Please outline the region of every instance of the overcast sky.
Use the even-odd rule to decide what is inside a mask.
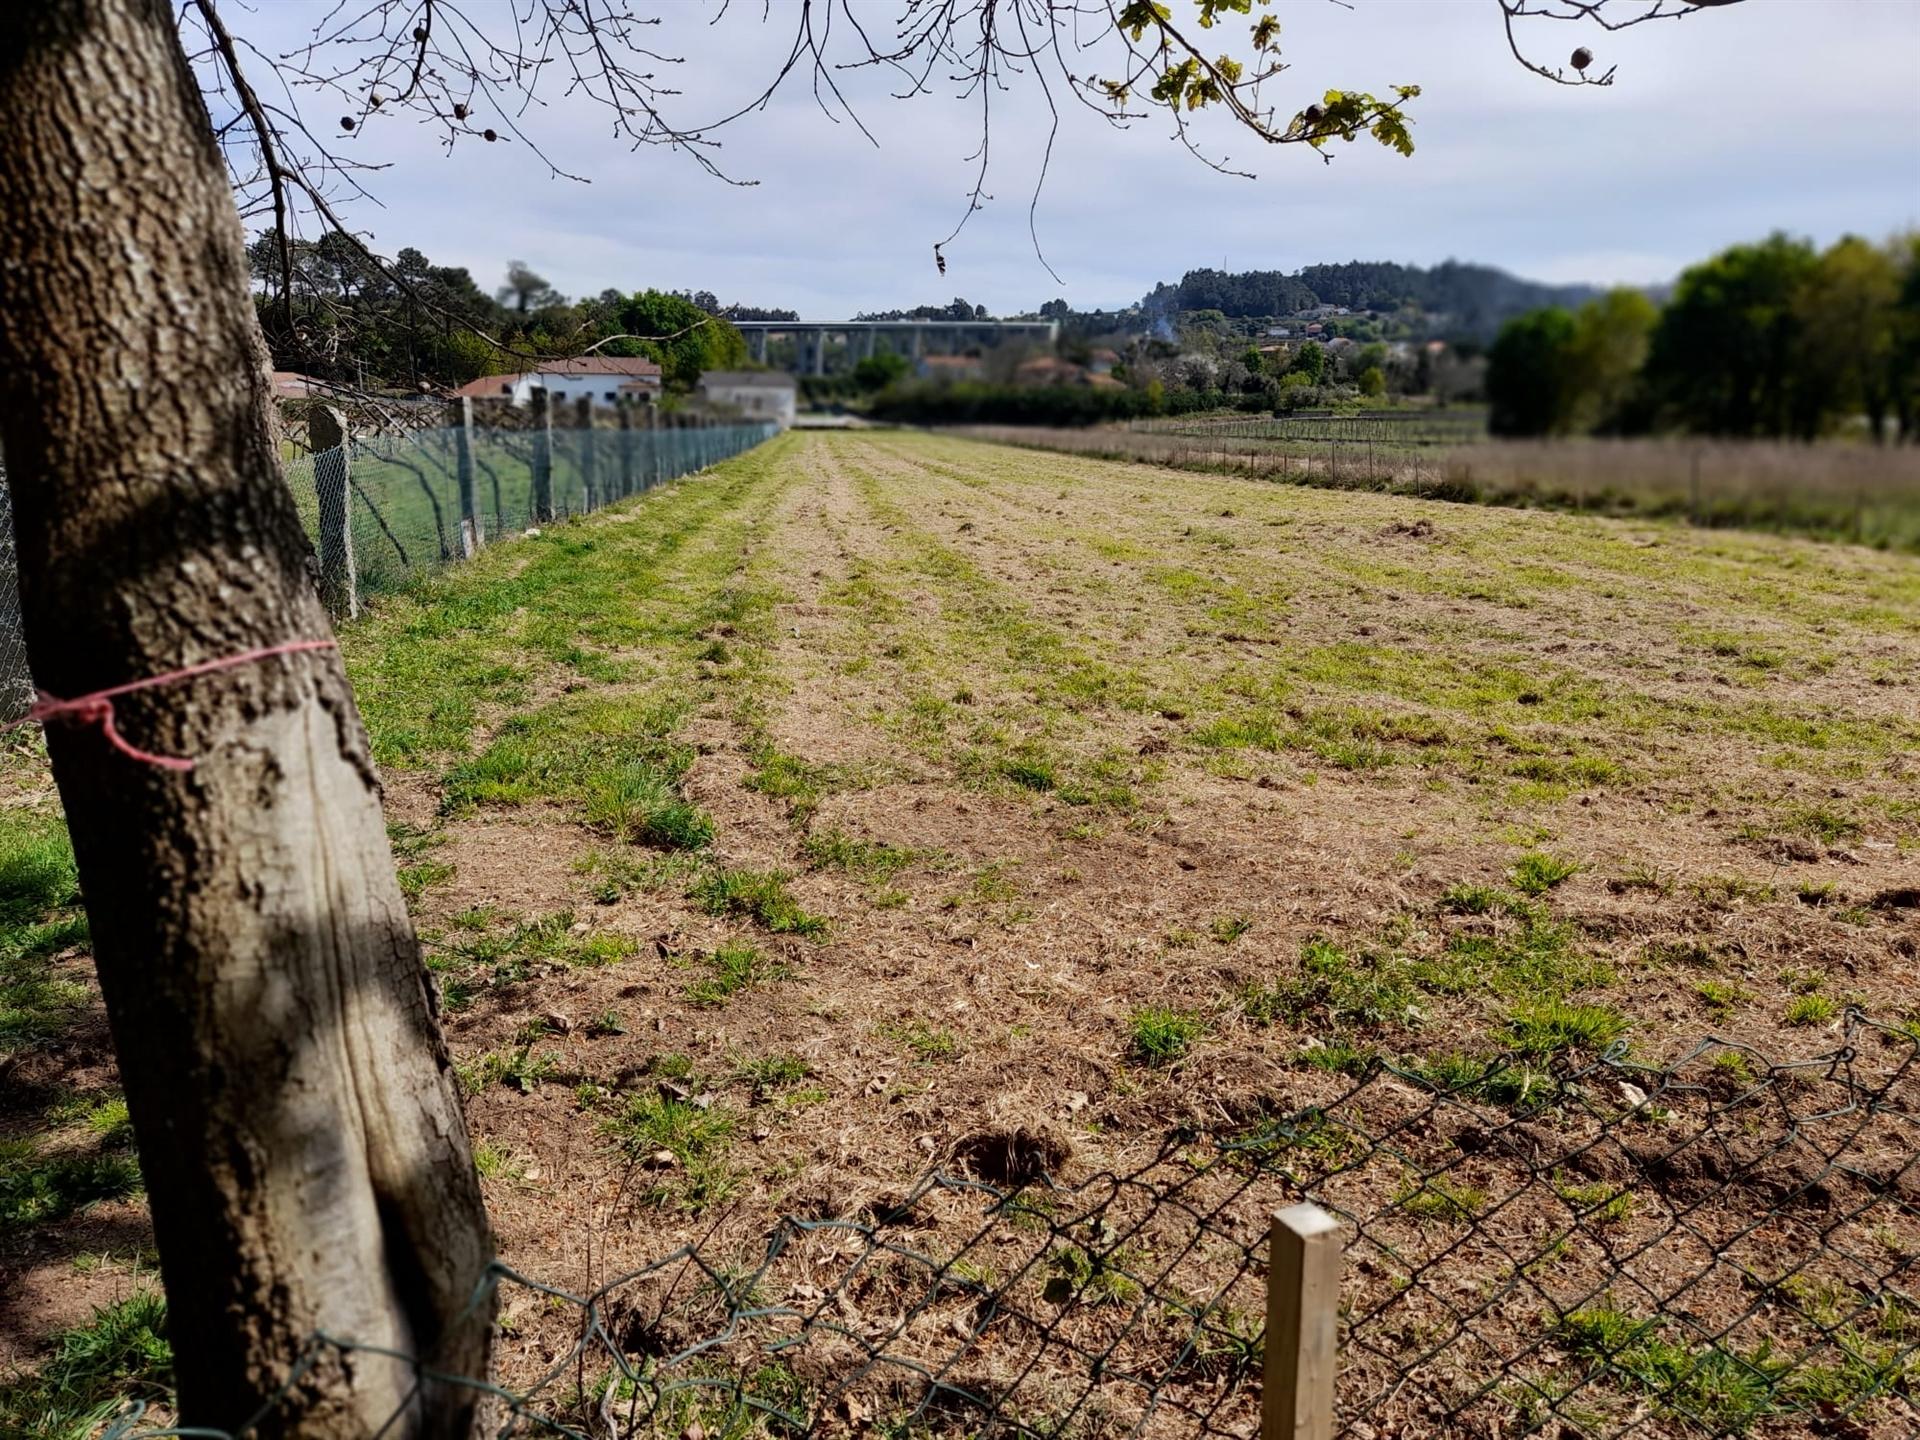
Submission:
[[[1331,165],[1301,147],[1268,149],[1220,124],[1202,131],[1213,151],[1259,170],[1253,182],[1207,171],[1151,117],[1117,133],[1096,116],[1068,105],[1036,223],[1057,284],[1035,256],[1026,217],[1048,118],[1031,82],[996,98],[990,203],[948,248],[949,274],[936,274],[931,250],[963,214],[979,132],[978,106],[945,90],[901,101],[874,72],[840,77],[879,146],[822,114],[801,82],[724,132],[723,164],[752,188],[727,187],[668,149],[628,151],[592,102],[553,94],[528,130],[591,185],[553,177],[526,146],[466,144],[445,156],[422,129],[378,116],[353,142],[356,157],[393,163],[370,182],[382,206],[360,202],[350,215],[386,254],[409,244],[494,286],[510,257],[525,259],[567,294],[643,288],[710,289],[724,300],[790,307],[813,319],[964,297],[1009,314],[1061,294],[1081,308],[1123,305],[1190,268],[1269,269],[1352,259],[1481,261],[1547,281],[1656,283],[1719,247],[1781,228],[1825,242],[1850,231],[1876,238],[1920,223],[1920,0],[1754,0],[1616,34],[1538,21],[1522,35],[1541,57],[1560,64],[1577,42],[1619,70],[1612,88],[1566,89],[1524,72],[1508,55],[1494,0],[1275,0],[1289,72],[1266,98],[1287,114],[1324,89],[1420,84],[1411,160],[1369,143],[1338,146]],[[723,16],[709,0],[632,0],[636,11],[661,14],[660,49],[685,58],[669,70],[687,123],[749,99],[790,42],[794,0],[738,1]],[[332,0],[260,0],[231,20],[268,50],[292,44]],[[873,32],[889,34],[903,0],[853,0]],[[467,0],[471,16],[508,18],[510,0]]]

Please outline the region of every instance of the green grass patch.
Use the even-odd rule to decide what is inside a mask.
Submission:
[[[1303,946],[1297,973],[1266,984],[1250,984],[1240,996],[1243,1011],[1256,1023],[1271,1024],[1280,1021],[1336,1028],[1351,1024],[1370,1028],[1417,1023],[1422,1014],[1419,994],[1405,962],[1381,951],[1353,956],[1323,937],[1313,937]]]
[[[914,862],[915,855],[911,850],[853,836],[837,826],[807,835],[802,842],[802,853],[812,866],[840,870],[872,883],[884,883]]]
[[[1611,1007],[1592,1004],[1574,1004],[1555,999],[1546,999],[1517,1006],[1509,1013],[1504,1039],[1516,1052],[1539,1060],[1569,1049],[1598,1054],[1625,1033],[1629,1023],[1626,1017]]]
[[[1130,1053],[1140,1062],[1152,1066],[1168,1066],[1183,1058],[1207,1032],[1208,1027],[1204,1019],[1195,1013],[1158,1006],[1151,1006],[1134,1011],[1127,1020]]]
[[[51,1338],[51,1355],[37,1372],[0,1380],[0,1434],[44,1440],[87,1440],[132,1401],[165,1401],[171,1399],[172,1357],[166,1334],[166,1304],[159,1294],[142,1289],[125,1300],[97,1309],[87,1323],[62,1330]]]
[[[1535,851],[1520,856],[1509,869],[1509,878],[1517,891],[1525,895],[1536,896],[1543,895],[1575,874],[1580,868],[1576,862],[1543,852]]]
[[[711,972],[707,977],[690,984],[686,990],[687,998],[696,1005],[709,1008],[723,1006],[737,994],[762,984],[787,978],[792,973],[786,965],[767,956],[751,943],[733,941],[718,946],[705,961]]]
[[[139,1194],[143,1183],[136,1159],[116,1148],[131,1136],[110,1134],[104,1148],[95,1153],[42,1155],[39,1142],[30,1138],[0,1140],[0,1236],[10,1236],[57,1222],[101,1202]]]
[[[645,1193],[650,1203],[675,1203],[684,1209],[698,1211],[725,1199],[733,1193],[738,1182],[725,1160],[737,1129],[734,1114],[718,1104],[704,1106],[658,1093],[634,1096],[605,1124],[629,1159],[646,1168],[655,1180]]]
[[[788,874],[777,871],[760,872],[742,868],[713,870],[699,878],[687,891],[689,897],[709,914],[749,919],[775,934],[794,934],[810,938],[823,938],[829,927],[825,918],[806,911],[787,889]]]

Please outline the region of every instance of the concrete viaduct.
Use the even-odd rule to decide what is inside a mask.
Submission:
[[[854,360],[874,355],[878,336],[885,335],[894,341],[894,348],[916,360],[931,347],[935,353],[956,353],[969,344],[995,345],[1009,339],[1043,340],[1050,344],[1058,338],[1058,321],[921,320],[803,322],[805,321],[731,321],[747,340],[754,360],[765,364],[770,336],[791,336],[795,341],[793,372],[823,376],[828,338],[840,336]]]

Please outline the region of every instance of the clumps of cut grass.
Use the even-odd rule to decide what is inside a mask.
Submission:
[[[462,1091],[469,1096],[477,1096],[495,1084],[502,1084],[523,1094],[530,1094],[558,1071],[558,1060],[551,1054],[532,1050],[538,1034],[525,1036],[514,1046],[488,1051],[455,1064],[455,1077]]]
[[[0,1237],[12,1236],[61,1220],[103,1202],[138,1194],[143,1184],[135,1158],[120,1149],[125,1137],[109,1134],[106,1146],[96,1153],[41,1155],[38,1141],[31,1138],[0,1140]]]
[[[1859,819],[1828,805],[1802,803],[1786,807],[1776,817],[1779,825],[1789,832],[1803,835],[1830,845],[1858,837],[1863,829]]]
[[[1059,784],[1058,766],[1046,756],[1030,754],[1011,757],[1001,763],[1000,774],[1021,788],[1043,793],[1056,789]]]
[[[624,842],[647,844],[671,850],[699,850],[712,841],[712,821],[680,795],[679,787],[694,753],[671,738],[687,707],[681,700],[641,696],[572,698],[507,720],[485,751],[451,769],[443,786],[444,807],[451,812],[481,804],[520,805],[539,798],[574,801],[584,821]]]
[[[1829,1023],[1840,1013],[1840,1004],[1829,996],[1817,993],[1806,993],[1794,997],[1788,1002],[1783,1015],[1783,1022],[1790,1026],[1807,1026]]]
[[[802,842],[802,852],[810,864],[818,868],[831,868],[840,870],[872,883],[884,883],[914,862],[915,856],[912,850],[852,836],[838,826],[807,835]]]
[[[734,1114],[720,1105],[703,1105],[661,1092],[632,1096],[621,1110],[606,1122],[606,1128],[617,1140],[627,1157],[657,1177],[644,1196],[650,1203],[663,1204],[671,1200],[687,1210],[698,1210],[729,1197],[738,1182],[724,1161],[737,1129]]]
[[[1633,862],[1623,867],[1621,873],[1607,880],[1607,887],[1612,893],[1621,894],[1637,890],[1642,890],[1662,895],[1670,893],[1674,886],[1674,879],[1647,862]]]
[[[903,1045],[921,1062],[930,1063],[952,1059],[961,1052],[960,1040],[951,1031],[931,1025],[921,1019],[882,1025],[879,1029],[880,1034]]]
[[[475,1142],[472,1153],[475,1169],[482,1178],[512,1182],[525,1178],[526,1166],[511,1150],[489,1139],[482,1139]]]
[[[398,867],[396,873],[399,886],[405,899],[410,902],[417,902],[428,888],[445,882],[453,877],[456,869],[452,864],[440,861],[424,860]]]
[[[1716,1019],[1728,1017],[1735,1007],[1751,999],[1751,994],[1738,985],[1731,982],[1709,979],[1698,982],[1695,992]]]
[[[1494,887],[1464,882],[1460,882],[1449,888],[1441,897],[1440,908],[1446,913],[1479,915],[1489,913],[1501,906],[1504,898],[1502,892]]]
[[[37,1373],[18,1375],[0,1383],[0,1434],[44,1437],[48,1440],[85,1440],[133,1401],[164,1401],[170,1398],[173,1359],[167,1337],[165,1300],[156,1292],[141,1288],[125,1300],[95,1310],[88,1321],[52,1336],[50,1357]]]
[[[54,973],[45,960],[88,940],[87,920],[80,906],[77,870],[63,821],[18,810],[0,811],[0,1048],[59,1035],[89,999],[87,987]]]
[[[1127,1021],[1131,1053],[1138,1062],[1153,1066],[1168,1066],[1183,1058],[1207,1032],[1209,1026],[1199,1014],[1161,1006],[1148,1006],[1132,1012]]]
[[[1401,1061],[1401,1071],[1442,1094],[1457,1095],[1509,1107],[1525,1107],[1551,1095],[1557,1089],[1552,1076],[1529,1061],[1508,1056],[1470,1056],[1455,1052]]]
[[[1122,1246],[1102,1254],[1071,1242],[1056,1248],[1046,1262],[1052,1274],[1043,1287],[1042,1298],[1048,1303],[1062,1307],[1075,1301],[1092,1306],[1135,1303],[1141,1293],[1139,1285],[1124,1269],[1136,1259]]]
[[[1504,1039],[1517,1053],[1542,1060],[1567,1049],[1592,1053],[1600,1053],[1622,1036],[1630,1024],[1626,1017],[1611,1007],[1592,1004],[1573,1004],[1555,998],[1519,1005],[1509,1013]]]
[[[1774,885],[1752,880],[1736,874],[1716,874],[1702,877],[1691,883],[1688,888],[1703,903],[1715,909],[1730,909],[1744,902],[1764,903],[1773,901],[1778,895]]]
[[[1538,897],[1545,894],[1578,872],[1580,868],[1577,862],[1542,851],[1532,851],[1520,856],[1509,869],[1509,878],[1515,889],[1525,895]]]
[[[1582,987],[1606,983],[1613,978],[1612,968],[1603,960],[1578,954],[1570,927],[1554,922],[1542,907],[1509,895],[1501,902],[1506,914],[1491,932],[1449,934],[1441,954],[1409,961],[1407,974],[1421,989],[1444,995],[1465,995],[1484,991],[1510,997],[1550,995],[1560,997]]]
[[[1393,1198],[1392,1205],[1403,1213],[1416,1219],[1439,1221],[1466,1221],[1477,1215],[1487,1203],[1487,1195],[1483,1190],[1453,1181],[1443,1174],[1424,1177],[1409,1177]]]
[[[824,936],[829,926],[825,918],[806,911],[787,889],[788,874],[778,871],[761,872],[742,868],[712,870],[690,886],[687,896],[709,914],[750,919],[772,933],[817,938]]]
[[[800,1084],[812,1074],[806,1061],[791,1056],[773,1055],[742,1062],[735,1071],[735,1078],[745,1082],[750,1088],[753,1104],[764,1104],[780,1093]]]
[[[1236,915],[1216,917],[1209,926],[1209,932],[1215,942],[1224,946],[1230,946],[1252,929],[1252,922],[1242,917]]]
[[[1372,953],[1354,957],[1324,937],[1315,936],[1303,945],[1298,972],[1265,985],[1252,983],[1240,994],[1243,1011],[1255,1023],[1315,1023],[1333,1027],[1355,1024],[1371,1028],[1417,1023],[1422,1014],[1419,997],[1405,962],[1387,953]]]
[[[1556,1325],[1556,1339],[1577,1358],[1604,1366],[1611,1376],[1646,1393],[1657,1412],[1720,1434],[1741,1434],[1768,1416],[1801,1413],[1813,1408],[1849,1412],[1873,1396],[1908,1383],[1915,1369],[1909,1339],[1898,1336],[1878,1342],[1850,1326],[1835,1334],[1843,1361],[1837,1365],[1803,1365],[1788,1352],[1776,1354],[1766,1342],[1745,1353],[1717,1343],[1688,1345],[1665,1339],[1671,1323],[1663,1319],[1640,1319],[1608,1305],[1570,1313]]]
[[[1623,1223],[1631,1217],[1635,1205],[1632,1191],[1604,1182],[1556,1186],[1559,1197],[1573,1209],[1578,1219],[1589,1224],[1610,1225]]]
[[[669,850],[694,851],[706,848],[714,838],[715,826],[710,816],[680,795],[677,776],[646,761],[634,760],[594,771],[583,783],[583,818],[585,823],[623,841]]]
[[[710,975],[689,985],[686,989],[687,998],[697,1006],[712,1008],[724,1005],[737,994],[764,983],[787,978],[791,972],[785,964],[769,957],[753,945],[742,941],[730,941],[719,946],[707,958]]]
[[[443,1003],[450,1012],[464,1009],[481,989],[509,986],[531,980],[540,967],[590,968],[613,964],[634,954],[636,941],[620,933],[590,931],[569,910],[524,920],[486,909],[464,911],[452,919],[452,933],[426,935],[430,950],[427,965],[440,981]]]

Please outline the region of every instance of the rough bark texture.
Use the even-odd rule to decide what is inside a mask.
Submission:
[[[466,1307],[490,1257],[490,1240],[450,1066],[392,864],[366,739],[336,653],[282,657],[120,699],[117,720],[135,745],[200,761],[191,773],[166,772],[111,751],[97,729],[54,722],[47,740],[69,822],[160,1248],[185,1423],[233,1429],[277,1395],[314,1331],[416,1355],[445,1373],[484,1374],[492,1306]],[[306,568],[307,547],[281,472],[240,230],[225,176],[164,0],[36,0],[0,6],[0,425],[13,489],[27,639],[38,682],[69,697],[250,649],[330,633]],[[410,1367],[363,1353],[328,1354],[299,1380],[261,1428],[270,1433],[364,1436],[404,1409],[391,1434],[458,1435],[471,1426],[471,1391],[435,1386],[416,1392]]]

